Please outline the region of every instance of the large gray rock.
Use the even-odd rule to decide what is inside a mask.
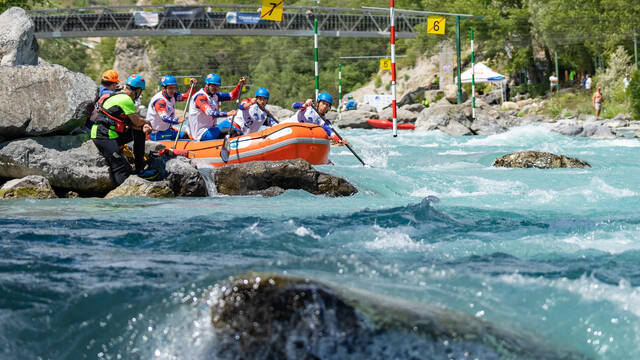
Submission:
[[[418,99],[419,97],[423,96],[424,92],[430,87],[427,86],[422,86],[424,87],[419,87],[415,89],[411,90],[407,92],[401,96],[397,103],[398,106],[401,106],[415,103]]]
[[[0,14],[0,55],[0,66],[34,65],[38,65],[38,53],[39,47],[36,39],[34,35],[34,23],[25,10],[19,7],[13,7]],[[0,76],[3,81],[10,78]],[[3,97],[8,94],[3,93]]]
[[[398,122],[406,123],[407,122],[415,122],[418,116],[418,113],[409,111],[401,108],[396,112]],[[386,108],[379,113],[379,118],[382,119],[392,120],[392,108]]]
[[[264,273],[250,273],[236,276],[215,286],[210,294],[211,323],[217,333],[209,347],[212,358],[273,359],[545,359],[584,359],[581,355],[560,344],[552,345],[535,335],[497,325],[485,320],[426,303],[421,304],[398,298],[385,297],[371,291],[347,289],[339,286],[310,279]]]
[[[20,178],[30,175],[40,175],[48,179],[52,186],[77,192],[84,195],[103,195],[115,187],[110,178],[105,159],[98,151],[92,141],[87,141],[88,137],[84,134],[76,136],[57,136],[22,139],[6,142],[0,144],[0,177],[11,178]]]
[[[612,139],[616,138],[616,135],[610,127],[604,125],[596,124],[585,123],[583,129],[581,136],[600,139]]]
[[[501,133],[507,130],[507,127],[503,125],[504,121],[500,121],[500,114],[493,110],[489,110],[477,109],[476,114],[476,118],[471,124],[470,128],[475,134],[480,135],[490,135],[494,134]]]
[[[453,84],[448,84],[443,89],[444,93],[444,97],[448,100],[449,103],[453,104],[457,104],[457,85]],[[467,101],[468,97],[466,90],[463,88],[461,89],[462,95],[462,99],[461,99],[463,103]]]
[[[274,162],[255,162],[227,165],[218,169],[215,175],[215,183],[219,194],[236,195],[276,195],[282,192],[278,189],[302,189],[317,195],[325,195],[334,197],[341,196],[349,196],[357,193],[357,189],[344,179],[320,172],[315,169],[304,160],[298,159]]]
[[[277,106],[268,104],[266,107],[267,110],[280,121],[286,120],[287,119],[291,117],[294,113],[294,111]]]
[[[360,103],[362,104],[358,104],[358,110],[366,112],[371,112],[376,113],[377,111],[376,107],[375,107],[372,105],[364,103]]]
[[[165,198],[173,198],[175,196],[167,181],[158,181],[154,182],[143,179],[134,175],[128,177],[121,185],[108,193],[105,197],[105,199],[109,199],[119,197],[138,197]]]
[[[56,134],[68,134],[74,129],[83,125],[87,115],[87,106],[94,100],[97,86],[90,78],[83,74],[73,72],[59,65],[35,66],[0,67],[0,80],[0,133],[6,139]]]
[[[474,135],[474,132],[470,129],[471,123],[471,111],[470,107],[464,104],[460,105],[443,105],[437,104],[425,109],[419,114],[415,124],[417,130],[427,131],[432,130],[439,130],[452,136]]]
[[[170,158],[165,164],[165,170],[168,174],[166,178],[173,192],[176,196],[195,197],[204,197],[208,196],[207,186],[202,175],[192,163],[190,160],[181,156]]]
[[[17,199],[21,198],[40,199],[48,199],[57,198],[56,194],[49,183],[46,178],[36,175],[32,175],[19,179],[14,179],[7,182],[0,189],[0,199]]]
[[[401,110],[405,110],[418,113],[425,109],[427,107],[421,103],[413,103],[415,104],[410,104],[404,105],[401,107],[400,108]]]
[[[553,131],[561,134],[567,136],[579,136],[583,132],[583,128],[582,124],[578,123],[577,121],[569,120],[561,120],[555,123],[551,129]]]
[[[371,126],[367,123],[367,119],[378,119],[378,113],[374,112],[370,112],[358,109],[359,110],[355,110],[342,112],[342,120],[335,119],[335,124],[341,128],[371,128]]]
[[[550,153],[533,151],[527,150],[529,151],[522,151],[502,156],[494,161],[493,166],[498,167],[521,168],[538,168],[542,169],[559,168],[579,168],[592,167],[588,163],[575,158],[570,158],[563,155],[557,155]]]

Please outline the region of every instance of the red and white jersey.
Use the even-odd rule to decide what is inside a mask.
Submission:
[[[259,131],[260,127],[264,124],[268,117],[268,116],[264,111],[259,108],[258,104],[249,105],[249,103],[244,103],[240,105],[238,114],[234,118],[234,122],[243,134],[248,134],[253,133]]]
[[[177,124],[178,120],[175,116],[175,105],[176,101],[185,101],[189,98],[189,93],[183,94],[176,92],[172,98],[169,98],[164,91],[160,91],[151,98],[147,111],[146,120],[152,123],[153,132],[164,131],[169,129],[172,124]]]
[[[216,127],[218,122],[218,118],[228,116],[226,112],[219,110],[219,102],[224,101],[231,101],[237,99],[242,84],[238,84],[234,90],[230,93],[223,93],[217,92],[211,96],[207,94],[204,88],[200,89],[193,97],[192,101],[189,105],[189,122],[190,134],[195,140],[199,141],[204,133],[210,128]]]

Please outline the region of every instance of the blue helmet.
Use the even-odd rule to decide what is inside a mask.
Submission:
[[[140,89],[145,90],[145,81],[143,77],[139,74],[133,74],[128,77],[126,81],[126,85],[128,85],[131,87],[138,88],[142,88]]]
[[[171,75],[164,75],[166,76],[162,76],[160,83],[161,87],[165,87],[169,85],[177,85],[177,82],[175,77]]]
[[[255,95],[257,97],[264,97],[268,99],[269,99],[270,95],[269,91],[265,88],[258,88]]]
[[[210,75],[209,73],[205,79],[205,84],[210,84],[221,85],[221,78],[218,74],[212,73]]]
[[[331,106],[332,102],[332,97],[329,93],[323,92],[318,95],[317,101],[325,101],[329,103]]]

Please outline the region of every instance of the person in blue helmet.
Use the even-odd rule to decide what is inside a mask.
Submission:
[[[138,99],[146,86],[144,78],[138,74],[133,74],[127,79],[126,84],[122,92],[112,94],[100,103],[97,117],[91,128],[90,136],[100,152],[105,158],[109,167],[112,181],[117,185],[122,184],[130,174],[135,174],[146,179],[154,179],[159,173],[155,170],[145,170],[144,152],[146,135],[152,132],[152,125],[136,113],[134,101]],[[121,146],[133,140],[133,149],[135,169],[132,169],[128,161],[122,152]]]
[[[350,93],[347,97],[348,101],[347,102],[344,106],[344,110],[347,111],[352,110],[356,110],[357,108],[357,103],[356,101]]]
[[[178,135],[178,131],[173,128],[172,125],[179,124],[185,121],[185,118],[179,118],[175,116],[175,102],[188,100],[193,91],[193,87],[198,81],[194,78],[189,79],[192,86],[190,93],[182,94],[177,92],[177,82],[175,77],[171,75],[165,75],[161,78],[160,83],[162,90],[153,96],[150,101],[147,112],[146,120],[152,124],[153,132],[149,135],[150,139],[155,141],[172,140]],[[180,138],[188,138],[185,132],[180,132]]]
[[[225,120],[226,126],[221,123],[218,123],[218,119],[236,115],[236,110],[232,110],[227,112],[220,110],[219,103],[223,101],[232,101],[238,98],[241,89],[247,80],[242,76],[234,89],[231,93],[223,93],[219,92],[221,84],[221,78],[218,74],[212,73],[207,75],[204,87],[195,94],[189,107],[189,124],[191,136],[198,141],[203,141],[224,138],[226,132],[221,131],[224,127],[227,132],[230,127],[230,122]]]
[[[271,126],[277,124],[276,120],[267,115],[265,108],[269,100],[270,94],[267,88],[260,88],[255,92],[255,97],[243,100],[239,107],[239,112],[234,118],[233,126],[236,132],[242,135],[257,132],[262,125]]]
[[[323,127],[329,138],[339,143],[344,144],[348,142],[345,139],[341,140],[330,127],[331,123],[327,120],[323,120],[324,116],[328,113],[331,108],[332,102],[332,97],[329,93],[323,92],[318,95],[317,100],[317,113],[312,107],[313,103],[313,99],[308,99],[304,102],[298,102],[293,104],[293,109],[298,111],[286,122],[291,122],[312,123]]]

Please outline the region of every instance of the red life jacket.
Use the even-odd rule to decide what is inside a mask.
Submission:
[[[95,123],[100,123],[100,115],[103,115],[115,122],[115,127],[113,130],[119,133],[122,133],[127,130],[128,125],[126,123],[129,119],[127,115],[121,114],[119,116],[115,116],[109,113],[107,109],[104,109],[103,104],[110,97],[120,93],[112,93],[108,94],[105,94],[96,102],[94,111],[89,119]],[[112,123],[102,121],[103,125],[109,127],[113,125]]]

